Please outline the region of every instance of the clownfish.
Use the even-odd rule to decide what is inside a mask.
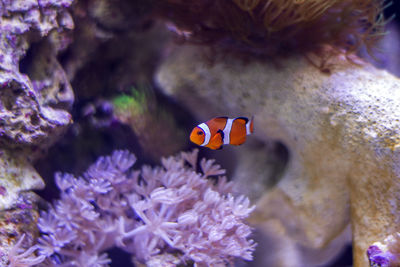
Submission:
[[[250,121],[248,118],[244,117],[233,118],[233,119],[226,117],[216,117],[204,123],[200,124],[193,129],[190,135],[190,140],[194,143],[198,145],[207,147],[211,149],[222,149],[222,146],[226,144],[236,145],[240,145],[244,143],[246,139],[246,135],[250,135],[253,131],[253,117]]]

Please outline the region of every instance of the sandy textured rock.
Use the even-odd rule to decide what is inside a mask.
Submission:
[[[19,197],[19,194],[24,191],[35,189],[44,189],[44,183],[42,179],[23,154],[17,151],[11,152],[5,150],[0,152],[0,200],[0,211],[11,208]]]
[[[253,138],[265,143],[278,139],[289,148],[290,159],[283,178],[258,199],[258,208],[252,219],[265,232],[273,232],[284,239],[289,238],[296,244],[316,251],[328,247],[332,240],[342,236],[347,226],[351,222],[354,248],[354,266],[368,266],[366,251],[371,244],[399,230],[400,179],[400,80],[384,71],[362,62],[357,65],[339,57],[332,60],[330,67],[331,74],[321,72],[302,57],[289,58],[276,64],[265,62],[244,62],[228,57],[210,65],[199,48],[185,46],[176,48],[163,63],[156,77],[161,89],[182,103],[202,120],[218,115],[237,116],[255,116],[255,133]],[[259,169],[249,167],[248,176],[257,175],[261,178]],[[244,152],[241,148],[229,148],[236,154]],[[342,237],[342,242],[337,242],[336,247],[342,247],[346,239]],[[310,265],[310,261],[296,263]],[[279,264],[275,266],[295,266]],[[302,253],[298,247],[297,253]]]

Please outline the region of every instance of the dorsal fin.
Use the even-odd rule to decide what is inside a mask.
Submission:
[[[248,118],[244,117],[238,117],[233,120],[236,121],[237,121],[243,124],[245,124],[249,121]]]

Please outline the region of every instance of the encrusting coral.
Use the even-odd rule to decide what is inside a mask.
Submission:
[[[339,49],[351,52],[363,45],[370,48],[384,31],[384,23],[382,11],[384,7],[384,0],[333,0],[329,1],[309,0],[232,0],[209,1],[164,0],[159,2],[155,8],[155,13],[162,18],[172,23],[169,28],[186,40],[197,43],[218,43],[236,50],[250,51],[260,55],[266,55],[271,56],[278,52],[289,50],[302,51],[315,51],[325,44],[330,44]]]
[[[111,156],[99,158],[82,177],[76,178],[70,174],[56,174],[56,182],[61,192],[61,198],[46,212],[42,213],[38,223],[42,236],[38,239],[38,244],[25,251],[20,249],[23,236],[10,253],[8,266],[30,266],[29,262],[33,262],[39,266],[50,266],[68,264],[75,266],[107,266],[111,261],[104,252],[115,245],[133,255],[134,260],[153,266],[174,266],[180,263],[192,262],[199,266],[214,266],[231,262],[236,257],[251,261],[255,243],[249,239],[251,228],[242,221],[256,208],[250,205],[249,200],[243,196],[235,197],[230,194],[232,183],[227,181],[223,170],[211,160],[200,160],[201,172],[196,171],[198,150],[192,152],[182,152],[179,156],[162,158],[162,167],[152,168],[146,165],[139,171],[131,169],[136,160],[135,156],[126,151],[115,151]],[[211,176],[219,176],[217,184],[206,178]],[[31,255],[36,250],[38,257]]]

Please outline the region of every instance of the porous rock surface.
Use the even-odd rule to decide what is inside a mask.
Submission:
[[[37,223],[39,215],[36,203],[39,202],[38,196],[31,192],[24,192],[19,195],[18,199],[14,203],[13,208],[5,210],[0,210],[0,266],[8,266],[8,253],[13,247],[16,242],[15,241],[21,238],[21,233],[25,234],[24,242],[21,246],[27,250],[36,239],[38,232]]]
[[[20,192],[35,189],[41,189],[44,187],[44,183],[42,179],[26,158],[26,156],[20,151],[11,152],[6,150],[0,151],[1,155],[0,160],[0,211],[5,210],[13,206],[18,198]]]
[[[44,188],[44,182],[32,166],[32,161],[44,149],[48,148],[64,131],[72,121],[71,116],[68,111],[74,100],[72,89],[62,68],[56,57],[58,52],[64,49],[70,41],[67,32],[75,26],[67,9],[74,0],[0,0],[0,7],[0,223],[1,227],[0,240],[1,261],[4,263],[6,253],[20,236],[25,233],[28,241],[32,243],[35,232],[38,214],[35,204],[37,197],[32,193],[24,191]]]
[[[266,143],[276,139],[288,147],[290,158],[283,176],[276,185],[265,187],[263,173],[258,167],[248,167],[247,175],[266,191],[257,198],[257,208],[251,220],[267,240],[273,240],[278,249],[274,251],[274,244],[267,243],[263,246],[262,257],[256,257],[255,266],[261,266],[263,259],[274,260],[273,266],[311,266],[331,259],[346,243],[349,223],[351,226],[355,267],[368,266],[366,251],[371,244],[399,230],[400,182],[400,80],[383,70],[379,70],[369,64],[353,59],[357,64],[339,56],[330,60],[330,73],[323,73],[302,56],[287,58],[276,63],[251,61],[247,62],[227,56],[210,64],[202,50],[198,47],[182,46],[174,50],[163,62],[156,76],[156,80],[164,92],[181,102],[202,121],[220,115],[233,117],[255,115],[255,133],[244,146],[251,146],[251,139]],[[233,151],[231,155],[245,153],[251,157],[251,148],[227,148]],[[320,259],[318,251],[331,250]],[[314,256],[306,255],[305,250],[314,251]],[[259,151],[261,146],[255,146],[258,155],[263,156]],[[294,263],[289,259],[296,256]],[[266,149],[264,157],[269,157]],[[245,179],[243,174],[238,178]]]
[[[56,136],[71,122],[71,115],[63,108],[73,103],[73,93],[68,81],[56,58],[57,51],[65,46],[67,41],[62,38],[55,30],[71,29],[73,25],[72,19],[65,8],[71,4],[73,0],[55,1],[37,1],[33,0],[27,1],[4,0],[0,4],[0,110],[1,122],[0,126],[1,142],[4,146],[17,145],[28,146],[38,146],[51,143],[49,139]],[[21,61],[31,47],[32,58],[25,64],[21,64]],[[22,73],[20,69],[25,69],[26,73]],[[41,48],[33,48],[33,44]]]

